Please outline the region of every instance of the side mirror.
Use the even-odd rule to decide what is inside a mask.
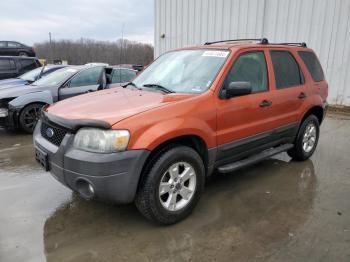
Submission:
[[[251,83],[249,82],[230,82],[226,87],[223,93],[223,97],[227,99],[232,98],[230,97],[241,96],[251,94],[252,90]]]

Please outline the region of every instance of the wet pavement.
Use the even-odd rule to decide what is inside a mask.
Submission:
[[[198,206],[187,220],[175,225],[166,227],[149,223],[139,214],[133,205],[121,206],[84,200],[64,187],[38,166],[34,160],[31,136],[18,133],[13,134],[0,130],[0,261],[176,261],[350,261],[350,118],[334,115],[326,118],[321,130],[321,138],[316,152],[310,160],[303,162],[292,162],[284,153],[253,166],[228,175],[215,175],[207,185],[205,192]]]

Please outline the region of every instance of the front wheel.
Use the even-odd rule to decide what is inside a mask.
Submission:
[[[319,136],[319,122],[317,117],[313,115],[310,115],[303,121],[301,125],[296,139],[294,144],[294,148],[287,152],[290,157],[295,160],[299,161],[303,161],[311,157],[315,150],[318,142]]]
[[[205,176],[205,171],[203,161],[196,151],[191,148],[184,146],[177,146],[168,149],[159,154],[153,159],[150,160],[150,167],[145,170],[135,201],[138,210],[149,220],[162,224],[173,224],[182,220],[190,214],[196,205],[204,188]]]
[[[27,105],[21,112],[19,118],[19,124],[21,129],[27,133],[33,133],[33,131],[40,116],[41,110],[43,106],[43,104],[35,103],[33,104]]]

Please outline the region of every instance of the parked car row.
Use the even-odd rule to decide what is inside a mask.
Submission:
[[[315,151],[320,133],[320,126],[326,114],[328,87],[321,66],[314,52],[303,43],[270,44],[267,39],[246,41],[227,40],[168,52],[157,59],[128,84],[112,89],[74,97],[44,108],[34,132],[35,158],[46,171],[50,171],[57,180],[86,199],[98,199],[120,203],[135,203],[137,208],[147,219],[163,224],[173,224],[187,217],[197,205],[203,191],[206,179],[214,172],[228,173],[255,163],[282,152],[287,152],[292,159],[299,161],[308,159]],[[39,107],[82,93],[106,88],[108,79],[125,82],[120,71],[116,74],[100,67],[81,68],[71,67],[58,71],[36,82],[30,88],[37,89],[37,93],[30,92],[10,101],[4,112],[20,120],[20,124],[31,131],[34,125],[32,119],[37,119]],[[43,101],[33,103],[23,109],[24,101],[32,101],[33,95],[39,94]],[[67,76],[62,82],[59,73]],[[12,97],[15,93],[6,95]]]

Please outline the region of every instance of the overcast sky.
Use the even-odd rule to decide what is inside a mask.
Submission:
[[[122,26],[124,22],[124,38],[149,43],[153,43],[154,29],[154,5],[153,0],[59,0],[52,1],[50,0],[36,0],[24,1],[14,0],[8,1],[4,0],[0,0],[0,40],[15,40],[30,45],[37,42],[48,40],[48,33],[51,32],[53,39],[73,39],[88,38],[98,40],[113,40],[121,38]]]

